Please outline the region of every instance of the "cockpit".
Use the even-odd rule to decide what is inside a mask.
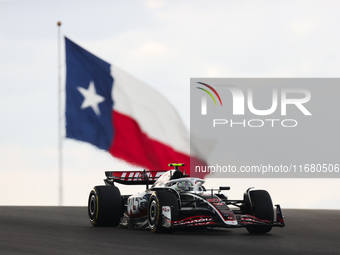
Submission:
[[[205,181],[202,179],[196,178],[192,178],[184,177],[184,175],[181,171],[177,170],[169,170],[161,176],[159,178],[154,184],[152,187],[168,187],[174,189],[178,192],[201,192],[205,191],[205,189],[203,185]]]

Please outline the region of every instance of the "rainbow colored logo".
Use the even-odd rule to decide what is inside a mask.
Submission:
[[[214,92],[214,93],[218,98],[221,105],[222,107],[222,102],[220,97],[216,90],[211,86],[207,84],[200,82],[196,82],[199,84],[203,85],[207,87],[212,91]],[[217,105],[216,101],[213,95],[207,90],[203,88],[199,87],[197,87],[197,88],[202,90],[206,92],[206,93],[210,95],[214,102],[217,107]]]

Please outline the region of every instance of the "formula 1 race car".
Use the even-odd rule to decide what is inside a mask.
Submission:
[[[140,228],[148,228],[153,232],[171,232],[178,228],[189,227],[222,227],[229,228],[244,227],[251,233],[267,233],[274,227],[285,227],[284,219],[280,206],[276,205],[275,218],[272,201],[268,192],[264,190],[256,190],[249,188],[244,194],[243,200],[230,200],[222,191],[229,190],[229,187],[219,187],[219,189],[206,189],[203,185],[205,181],[199,178],[191,178],[178,168],[185,164],[168,164],[176,168],[168,171],[120,171],[106,172],[105,186],[96,186],[90,193],[88,203],[88,213],[90,222],[94,226],[118,226]],[[133,195],[121,195],[115,183],[130,185],[146,185],[146,191]]]

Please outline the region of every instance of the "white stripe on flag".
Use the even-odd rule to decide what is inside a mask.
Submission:
[[[112,65],[111,68],[111,74],[114,79],[113,93],[114,105],[114,110],[131,117],[138,123],[143,132],[144,132],[151,138],[167,145],[179,152],[189,155],[190,151],[190,143],[189,132],[185,127],[180,117],[172,105],[159,93],[154,89],[118,68]]]

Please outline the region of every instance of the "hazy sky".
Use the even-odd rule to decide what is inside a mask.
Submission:
[[[0,1],[0,117],[1,121],[0,152],[0,205],[58,205],[57,96],[57,21],[62,21],[62,34],[108,62],[123,69],[156,89],[172,102],[189,129],[189,77],[339,77],[340,56],[339,15],[340,2],[336,1],[165,1],[158,0],[138,1]],[[281,203],[283,207],[308,208],[340,208],[340,194],[336,191],[340,183],[339,179],[321,179],[223,180],[209,179],[206,187],[231,184],[233,198],[242,198],[242,192],[250,186],[262,187],[269,190],[275,203]],[[64,205],[86,205],[88,193],[93,186],[101,183],[106,169],[130,169],[131,167],[116,161],[109,155],[85,143],[64,140]],[[122,187],[122,193],[129,193],[129,189]],[[63,85],[65,77],[63,64]],[[62,56],[64,62],[64,50]]]

